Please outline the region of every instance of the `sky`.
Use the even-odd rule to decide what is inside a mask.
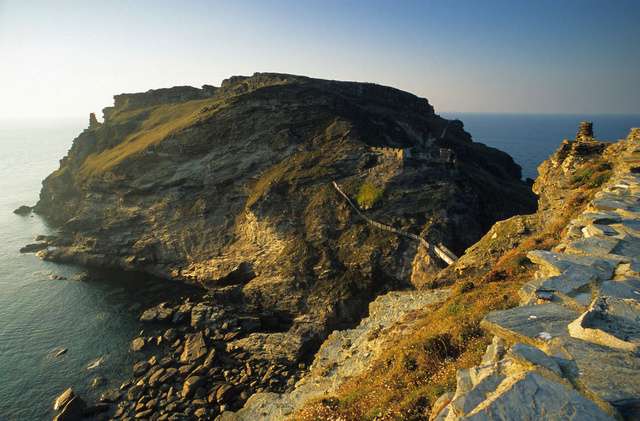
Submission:
[[[548,0],[420,0],[263,1],[253,0],[109,1],[79,0],[0,0],[0,119],[42,119],[87,118],[91,111],[102,117],[101,109],[113,104],[113,95],[181,85],[218,85],[232,75],[250,75],[256,72],[279,72],[321,78],[375,83],[399,88],[428,99],[438,113],[457,112],[578,113],[640,114],[640,0],[576,1]]]

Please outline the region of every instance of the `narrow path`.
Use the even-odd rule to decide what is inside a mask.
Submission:
[[[370,219],[363,214],[340,188],[334,180],[332,183],[337,190],[348,202],[358,215],[364,219],[368,223],[378,228],[403,236],[408,237],[420,242],[427,250],[437,255],[441,259],[449,265],[458,260],[458,259],[452,252],[442,245],[436,246],[428,242],[423,238],[417,235],[385,225]]]
[[[447,129],[448,129],[449,125],[451,121],[452,120],[447,120],[447,123],[439,139],[441,139],[445,138]]]

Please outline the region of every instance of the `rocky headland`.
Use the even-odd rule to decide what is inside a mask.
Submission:
[[[457,254],[479,239],[496,220],[535,210],[535,196],[521,179],[520,167],[505,153],[473,142],[460,121],[448,121],[438,116],[427,100],[392,88],[371,84],[331,81],[281,74],[259,74],[225,80],[220,87],[181,87],[115,96],[114,106],[105,109],[102,124],[92,116],[89,127],[77,137],[59,169],[44,180],[39,201],[33,209],[61,229],[74,244],[40,251],[39,257],[58,262],[140,271],[200,286],[215,293],[215,305],[233,305],[234,311],[260,319],[253,333],[286,335],[298,349],[274,357],[288,359],[291,352],[299,358],[311,355],[334,328],[354,326],[367,311],[368,303],[381,293],[423,285],[446,265],[430,245],[443,245]],[[333,182],[373,221],[398,232],[378,228],[361,217],[335,187]]]
[[[557,153],[541,165],[534,189],[540,199],[535,213],[535,196],[520,178],[520,170],[506,154],[473,142],[460,122],[440,119],[426,100],[388,87],[273,74],[227,79],[221,87],[177,88],[116,96],[114,106],[104,110],[104,123],[92,119],[55,172],[46,179],[36,210],[61,227],[68,242],[39,252],[40,257],[56,261],[138,270],[205,287],[203,299],[158,305],[141,313],[141,321],[162,326],[162,334],[132,338],[132,352],[151,347],[157,355],[132,367],[132,377],[118,389],[104,391],[100,403],[89,407],[69,390],[63,396],[72,418],[173,420],[474,419],[637,419],[638,385],[625,379],[638,373],[636,236],[639,130],[617,144],[594,141],[589,125],[582,125],[575,140],[565,141]]]

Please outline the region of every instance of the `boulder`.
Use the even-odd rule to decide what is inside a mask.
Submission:
[[[180,362],[184,364],[185,363],[192,363],[203,357],[207,354],[208,350],[204,339],[203,332],[200,331],[194,334],[187,335],[186,340],[183,351],[180,357]]]
[[[61,412],[54,419],[54,421],[80,421],[83,417],[83,412],[86,406],[85,402],[82,398],[78,396],[74,396],[69,401],[63,408]]]
[[[107,403],[99,403],[94,405],[86,407],[83,411],[83,415],[88,416],[90,416],[99,413],[105,412],[109,410],[109,404]]]
[[[114,389],[103,392],[100,397],[100,402],[113,403],[117,402],[118,401],[122,398],[122,392],[118,389]]]
[[[235,389],[233,385],[227,383],[219,387],[216,393],[216,399],[219,404],[224,404],[228,402],[232,398],[235,396]]]
[[[169,343],[173,343],[174,342],[178,339],[179,335],[179,334],[178,330],[172,328],[168,330],[163,334],[163,338],[169,342]]]
[[[139,377],[143,375],[147,372],[150,367],[150,366],[149,362],[145,361],[140,361],[134,365],[132,370],[133,372],[134,377]]]
[[[515,343],[507,352],[507,354],[513,361],[526,367],[535,369],[548,377],[553,376],[562,377],[562,372],[556,361],[551,358],[551,357],[541,350],[530,345],[519,343]]]
[[[70,388],[69,388],[55,400],[54,405],[54,410],[61,410],[75,395],[72,389]]]
[[[610,403],[623,413],[633,412],[636,408],[640,408],[640,375],[640,360],[636,355],[623,350],[613,348],[573,338],[559,338],[552,341],[549,345],[553,358],[563,367],[563,371],[569,372],[573,377],[572,381],[577,384],[579,389],[586,391],[588,395],[596,397],[602,401]]]
[[[145,338],[141,337],[138,337],[132,341],[131,347],[134,352],[139,352],[146,344]]]
[[[146,386],[142,384],[137,384],[135,385],[130,387],[127,392],[127,399],[130,401],[137,401],[144,393],[146,389]]]
[[[192,397],[195,393],[197,389],[205,385],[207,379],[203,376],[190,376],[185,380],[182,391],[182,398],[188,399]]]
[[[157,387],[162,383],[161,379],[162,377],[165,373],[165,369],[163,368],[159,368],[148,378],[148,383],[150,387]]]

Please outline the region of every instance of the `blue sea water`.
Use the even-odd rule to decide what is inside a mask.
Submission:
[[[0,421],[51,420],[56,415],[52,409],[55,398],[70,387],[90,403],[96,403],[100,392],[119,387],[123,380],[131,378],[131,366],[145,356],[129,351],[130,342],[144,329],[150,329],[138,321],[141,311],[153,305],[183,295],[193,296],[197,291],[179,284],[163,281],[146,276],[119,272],[89,271],[90,280],[85,282],[74,281],[73,277],[83,272],[82,268],[41,261],[32,254],[21,254],[18,249],[32,242],[37,234],[57,234],[38,216],[18,216],[12,212],[21,205],[33,205],[37,201],[42,179],[58,167],[58,161],[65,155],[73,140],[86,126],[85,122],[69,121],[50,123],[0,123],[0,278]],[[104,387],[96,389],[90,387],[95,377],[105,377],[109,383]],[[55,358],[56,352],[64,347],[69,351]],[[94,369],[86,368],[101,358],[101,363]],[[51,279],[52,275],[67,279]]]
[[[36,203],[42,180],[58,167],[58,161],[65,155],[73,140],[86,126],[86,121],[0,123],[0,278],[0,421],[49,420],[55,416],[52,407],[55,398],[69,387],[91,402],[95,402],[99,393],[104,390],[90,388],[94,377],[105,377],[109,381],[107,388],[118,387],[123,380],[129,378],[132,365],[143,357],[128,350],[130,342],[145,328],[137,319],[143,309],[178,296],[198,294],[193,289],[141,275],[110,271],[90,271],[91,279],[85,282],[72,280],[84,269],[41,261],[31,254],[20,254],[19,249],[32,241],[36,234],[56,234],[38,215],[24,217],[13,214],[13,210],[24,204],[31,205]],[[593,121],[596,140],[613,141],[626,137],[631,127],[640,127],[640,116],[596,115],[536,115],[445,113],[443,117],[461,119],[474,140],[506,151],[523,167],[523,178],[536,178],[538,165],[554,153],[564,139],[573,139],[581,121]],[[96,369],[88,370],[87,366],[101,358],[102,362]],[[62,348],[68,349],[67,353],[54,358],[55,353]],[[51,279],[53,274],[67,279]]]
[[[593,122],[594,139],[605,142],[615,142],[626,137],[632,127],[640,127],[640,114],[616,115],[588,114],[500,114],[478,113],[441,113],[443,117],[450,119],[460,119],[464,124],[465,130],[471,134],[473,141],[486,144],[509,153],[522,168],[523,179],[530,178],[535,180],[538,176],[537,169],[540,164],[556,151],[564,139],[574,140],[578,129],[581,122],[588,121]]]

